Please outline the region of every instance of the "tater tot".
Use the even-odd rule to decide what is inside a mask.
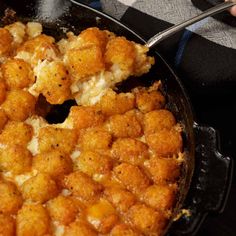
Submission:
[[[53,45],[53,44],[55,41],[55,39],[53,37],[45,35],[46,34],[42,34],[38,36],[26,41],[19,47],[17,51],[19,52],[22,51],[28,52],[33,54],[34,53],[36,48],[38,47],[39,49],[43,44],[47,43]]]
[[[21,188],[23,197],[24,199],[28,199],[35,202],[43,203],[57,196],[59,192],[59,190],[57,186],[55,181],[47,174],[44,174],[40,173],[35,176],[31,178],[24,182]]]
[[[28,22],[26,25],[26,32],[30,38],[33,38],[38,36],[42,33],[43,29],[42,24],[37,22]]]
[[[58,58],[58,50],[56,46],[54,44],[55,39],[53,37],[42,34],[38,36],[28,40],[23,43],[17,50],[17,58],[21,58],[29,63],[34,67],[40,62],[45,60],[50,61],[57,60]]]
[[[18,145],[13,145],[15,146],[10,146],[6,147],[3,151],[0,151],[0,169],[4,170],[5,171],[9,171],[13,174],[18,175],[18,174],[22,174],[25,172],[30,171],[32,159],[32,155],[29,150],[22,146]]]
[[[166,220],[163,214],[159,212],[157,212],[153,209],[152,208],[140,203],[131,207],[127,215],[133,226],[142,232],[147,235],[151,235],[153,233],[157,233],[155,234],[160,235],[161,230],[162,231],[166,224]]]
[[[56,221],[63,225],[67,225],[74,221],[78,212],[78,210],[75,206],[75,203],[71,197],[67,197],[59,195],[59,196],[47,202],[47,209],[52,220]]]
[[[162,109],[165,103],[165,99],[161,92],[157,91],[149,91],[145,89],[137,89],[135,90],[136,104],[137,107],[141,112],[146,113],[152,111],[156,109]]]
[[[134,195],[128,191],[125,190],[117,187],[112,187],[105,189],[104,193],[108,200],[115,206],[118,211],[122,212],[126,212],[136,201],[136,199]]]
[[[48,213],[44,207],[40,204],[24,204],[23,206],[18,213],[16,219],[16,231],[17,236],[43,236],[50,232],[50,219]]]
[[[23,41],[25,37],[25,25],[23,23],[19,22],[15,22],[11,24],[4,27],[11,33],[11,34],[13,38],[14,47],[15,46],[19,46]]]
[[[65,228],[65,232],[64,232],[63,236],[96,236],[98,235],[94,229],[93,229],[91,225],[84,221],[75,221]]]
[[[100,110],[94,107],[87,107],[77,106],[73,106],[71,109],[68,117],[70,118],[71,117],[73,122],[74,128],[78,130],[80,130],[86,128],[98,126],[102,124],[104,120],[104,116]]]
[[[150,134],[155,133],[159,131],[164,129],[168,129],[170,130],[176,123],[175,119],[173,115],[170,111],[162,109],[153,111],[150,112],[145,114],[144,117],[144,130],[145,134]]]
[[[81,133],[79,140],[79,144],[82,150],[92,150],[96,151],[103,150],[108,150],[110,147],[112,139],[112,137],[107,131],[100,129],[94,128],[90,128]]]
[[[47,152],[39,154],[33,158],[33,165],[32,167],[40,172],[49,174],[49,175],[53,177],[51,178],[58,179],[62,178],[65,174],[69,174],[73,169],[73,164],[71,158],[66,154],[58,150],[54,150],[54,151]]]
[[[7,87],[9,90],[18,89],[22,89],[28,87],[33,84],[35,80],[34,77],[33,72],[31,68],[30,64],[21,59],[10,59],[8,60],[2,64],[2,73],[7,85]]]
[[[93,200],[97,198],[102,189],[102,186],[91,179],[90,177],[83,173],[79,171],[76,171],[70,174],[65,177],[64,182],[65,187],[71,191],[73,195],[77,196],[87,201]]]
[[[51,104],[61,104],[67,100],[71,98],[71,93],[70,88],[71,84],[71,80],[67,71],[66,68],[62,62],[54,61],[50,62],[46,61],[44,61],[35,68],[34,71],[37,72],[37,78],[35,86],[35,90],[39,93],[43,94],[48,102]]]
[[[122,115],[118,114],[110,117],[110,118],[107,123],[108,130],[111,132],[114,137],[121,138],[131,137],[132,138],[138,137],[142,135],[142,128],[136,116],[136,112],[134,111],[130,111]]]
[[[105,61],[109,69],[113,64],[117,64],[123,72],[124,71],[128,73],[126,74],[132,74],[134,69],[135,57],[136,56],[134,44],[123,37],[116,37],[109,40],[109,41],[106,48],[105,57]]]
[[[148,150],[148,146],[144,143],[140,141],[134,139],[128,138],[120,138],[113,142],[111,152],[113,158],[119,161],[126,162],[131,164],[138,165],[142,164],[146,158],[147,159],[149,157]]]
[[[156,153],[160,155],[166,156],[179,153],[182,149],[182,144],[183,146],[182,140],[181,133],[177,131],[174,129],[168,130],[164,129],[149,135],[145,135],[145,136],[147,143],[152,150]]]
[[[108,36],[106,32],[98,29],[97,27],[91,27],[93,28],[88,28],[84,30],[79,34],[79,38],[82,39],[83,43],[81,44],[86,45],[95,45],[99,46],[102,50],[103,51],[104,51],[108,40]]]
[[[88,207],[86,212],[87,214],[87,219],[94,227],[99,233],[106,234],[110,232],[110,231],[118,221],[118,217],[114,208],[108,201],[104,199],[100,199],[100,201]]]
[[[35,110],[36,98],[29,93],[29,92],[22,90],[12,90],[7,93],[6,101],[2,104],[2,108],[6,113],[10,120],[19,121],[23,121],[33,114]]]
[[[153,185],[149,187],[143,192],[142,197],[143,201],[148,205],[158,210],[161,210],[165,211],[171,208],[172,208],[175,203],[176,194],[176,189],[174,186],[164,185]]]
[[[74,147],[75,147],[77,140],[77,135],[75,131],[75,130],[52,127],[48,126],[40,129],[38,137],[39,149],[40,153],[46,152],[54,150],[61,150],[66,153],[69,154],[72,152]]]
[[[172,182],[176,180],[180,175],[180,165],[178,161],[174,159],[168,158],[162,158],[152,157],[151,159],[145,162],[145,166],[150,173],[155,183],[160,183]]]
[[[135,106],[135,98],[133,94],[131,93],[121,93],[117,94],[116,92],[112,90],[108,90],[104,96],[103,95],[97,105],[101,110],[104,115],[109,116],[117,114],[122,114],[134,108]]]
[[[76,159],[75,164],[76,170],[79,170],[86,174],[90,176],[92,176],[96,174],[109,174],[112,168],[112,163],[109,157],[90,151],[85,151],[80,154],[79,158]]]
[[[0,56],[6,53],[7,53],[11,50],[12,44],[13,39],[10,33],[7,29],[1,28],[0,29]]]
[[[117,225],[113,228],[111,232],[111,236],[141,236],[141,234],[137,232],[133,229],[127,225],[123,224],[119,224]]]
[[[32,126],[29,125],[22,122],[13,121],[9,121],[5,126],[1,134],[0,135],[0,143],[10,146],[13,145],[19,145],[25,147],[26,147],[28,143],[31,139],[33,135],[33,130]]]
[[[114,168],[114,173],[115,175],[127,189],[135,193],[140,193],[150,185],[150,181],[148,178],[142,171],[139,167],[130,164],[124,163],[122,163]]]
[[[2,131],[4,127],[7,122],[8,119],[6,114],[1,108],[0,111],[0,134],[1,132]]]
[[[7,214],[14,214],[19,210],[22,205],[23,202],[22,197],[16,186],[11,182],[5,181],[1,181],[0,179],[0,213]]]
[[[66,52],[65,57],[66,64],[69,70],[73,77],[77,79],[84,80],[82,79],[100,72],[104,70],[105,68],[102,50],[99,46],[95,45],[88,45],[90,46],[80,47],[82,48],[71,49]]]
[[[31,56],[31,62],[32,66],[36,66],[41,61],[47,60],[48,61],[56,61],[60,58],[58,58],[59,52],[57,47],[53,43],[47,42],[42,42],[37,48],[36,46],[34,53],[32,58]]]
[[[1,76],[0,78],[0,104],[2,104],[5,100],[7,92],[6,91],[6,85],[5,81],[1,79]]]
[[[0,235],[3,236],[14,236],[15,234],[15,222],[14,218],[8,215],[6,215],[0,214]]]

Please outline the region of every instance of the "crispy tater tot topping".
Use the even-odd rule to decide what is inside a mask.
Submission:
[[[3,77],[6,82],[7,86],[9,90],[14,89],[22,89],[28,87],[34,83],[35,79],[34,80],[33,72],[30,65],[28,63],[21,59],[11,59],[2,64],[2,71]]]
[[[159,212],[154,210],[154,209],[143,204],[137,204],[133,206],[132,206],[128,212],[128,217],[135,228],[136,228],[145,234],[150,234],[151,232],[155,232],[158,234],[157,235],[162,231],[166,224],[166,220],[163,214]]]
[[[46,173],[53,177],[54,179],[61,178],[66,174],[69,174],[72,170],[72,161],[69,156],[69,155],[65,153],[58,150],[51,150],[53,151],[49,151],[36,155],[33,160],[33,168],[37,170],[42,173]]]
[[[7,93],[7,96],[5,101],[1,106],[2,108],[5,112],[10,120],[17,121],[23,121],[27,119],[30,116],[34,114],[36,101],[35,97],[30,94],[29,92],[22,90],[12,90]]]
[[[65,37],[57,41],[54,37],[47,35],[39,22],[16,22],[0,29],[0,235],[9,236],[96,236],[101,235],[122,236],[163,235],[170,219],[174,216],[182,173],[184,159],[182,133],[183,129],[167,106],[160,81],[156,81],[149,87],[136,87],[126,92],[120,91],[120,83],[131,76],[135,78],[148,72],[154,63],[154,58],[147,55],[148,48],[108,31],[93,27],[82,30],[78,35],[68,31]]]
[[[78,210],[75,206],[75,202],[73,198],[69,197],[70,196],[67,197],[60,195],[55,198],[51,199],[47,204],[47,208],[51,218],[56,221],[64,225],[67,225],[74,221],[78,212]]]
[[[45,235],[50,232],[50,219],[48,213],[44,207],[40,204],[24,204],[23,206],[18,213],[16,219],[16,231],[17,235],[21,236],[28,235],[42,236]]]
[[[0,208],[0,212],[4,214],[15,214],[21,208],[23,201],[21,194],[17,188],[16,185],[11,182],[8,181],[4,181],[0,180],[0,202],[1,200]]]
[[[40,94],[43,94],[48,102],[51,104],[61,104],[65,101],[71,98],[71,93],[70,89],[71,81],[65,66],[60,62],[55,62],[57,61],[50,62],[46,60],[33,69],[35,70],[36,78],[36,82],[32,89],[33,90]]]
[[[39,174],[35,176],[24,182],[22,186],[21,186],[23,198],[26,199],[30,199],[31,201],[43,203],[55,197],[56,197],[59,192],[58,188],[54,180],[48,175],[39,173]]]
[[[31,139],[33,134],[33,127],[25,123],[16,121],[9,121],[5,126],[1,134],[0,135],[0,143],[8,146],[15,145],[25,146],[26,147],[28,143]]]
[[[18,145],[13,145],[15,146],[10,146],[5,148],[4,150],[0,151],[0,169],[7,171],[11,171],[14,174],[21,174],[25,172],[30,171],[32,159],[32,156],[29,150],[25,147]]]

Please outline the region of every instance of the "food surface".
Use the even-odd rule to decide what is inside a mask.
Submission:
[[[89,28],[83,31],[77,36],[71,32],[67,33],[67,37],[56,42],[54,38],[42,33],[42,25],[35,22],[23,23],[17,22],[0,29],[0,235],[9,236],[86,236],[101,235],[121,236],[162,235],[172,217],[178,198],[182,164],[184,160],[181,126],[171,112],[167,110],[165,98],[161,92],[161,82],[155,82],[150,88],[138,87],[127,93],[119,93],[113,90],[118,82],[125,80],[130,76],[139,76],[148,72],[155,60],[147,55],[147,48],[110,32],[96,28]],[[58,105],[74,98],[78,104],[71,107],[68,115],[63,123],[51,124],[45,119],[53,105]]]

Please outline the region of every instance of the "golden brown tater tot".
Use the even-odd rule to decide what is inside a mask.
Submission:
[[[50,219],[48,213],[44,207],[40,204],[24,204],[23,206],[18,213],[16,219],[16,232],[17,236],[33,236],[31,235],[38,236],[43,236],[50,232]]]
[[[14,121],[9,121],[5,126],[1,134],[0,135],[0,143],[10,146],[15,145],[19,145],[25,147],[26,147],[28,143],[31,139],[33,135],[33,130],[32,126],[29,125],[22,122]]]
[[[15,219],[12,217],[8,215],[6,215],[0,214],[0,235],[3,236],[14,236],[15,234]]]
[[[4,214],[15,214],[19,210],[22,205],[23,201],[21,194],[17,188],[12,182],[6,181],[1,181],[0,179],[0,203],[1,201],[0,208],[0,212]]]
[[[25,172],[26,172],[30,171],[32,159],[32,155],[29,150],[22,146],[18,145],[13,145],[15,146],[9,146],[7,147],[1,151],[0,152],[0,169],[4,170],[5,171],[9,171],[13,174],[19,175],[17,174],[22,174]]]
[[[17,121],[23,121],[29,117],[30,116],[34,114],[36,101],[35,97],[28,92],[23,90],[12,90],[7,93],[6,101],[2,104],[2,109],[5,111],[10,120]]]
[[[40,173],[35,176],[25,181],[21,187],[22,191],[22,194],[24,199],[28,199],[35,202],[43,203],[57,196],[59,192],[59,190],[54,180],[47,174]]]

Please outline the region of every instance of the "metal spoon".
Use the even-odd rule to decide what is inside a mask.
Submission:
[[[154,46],[158,43],[176,33],[190,25],[191,25],[197,22],[210,16],[214,15],[232,7],[235,5],[236,5],[236,0],[232,0],[235,2],[229,1],[230,2],[225,2],[209,9],[203,12],[203,13],[184,22],[173,26],[155,35],[151,38],[149,39],[145,45],[146,46],[149,48],[153,47]]]

